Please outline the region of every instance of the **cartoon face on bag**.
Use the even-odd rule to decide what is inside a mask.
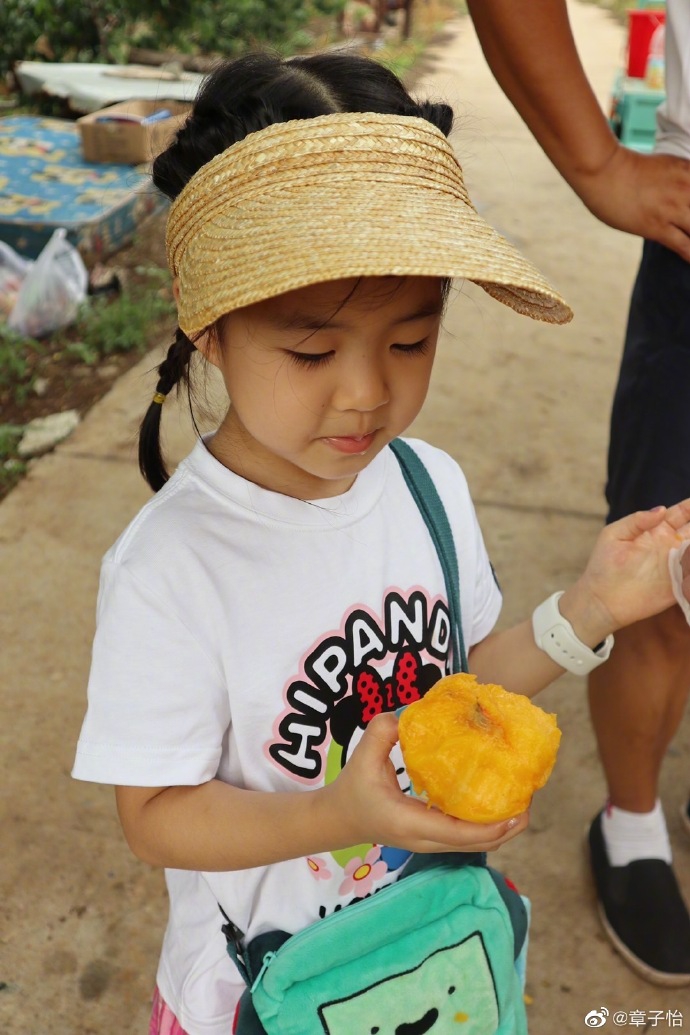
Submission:
[[[261,486],[303,499],[327,498],[348,491],[357,474],[394,438],[405,431],[417,415],[427,394],[443,305],[442,280],[429,277],[369,277],[329,282],[298,289],[232,312],[219,321],[216,336],[196,344],[223,375],[231,406],[212,448],[225,463]]]
[[[475,933],[459,944],[438,950],[410,971],[383,980],[363,990],[319,1007],[319,1013],[327,1035],[425,1035],[482,1035],[498,1028],[499,1014],[493,977],[481,934]]]

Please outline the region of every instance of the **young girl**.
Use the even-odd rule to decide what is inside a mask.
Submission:
[[[484,827],[452,819],[409,796],[397,747],[396,707],[422,695],[450,667],[447,599],[438,555],[388,444],[411,424],[425,400],[450,277],[467,277],[520,313],[559,324],[571,311],[534,268],[480,218],[467,197],[460,168],[447,141],[453,114],[445,104],[415,103],[392,73],[366,59],[338,54],[285,60],[253,54],[222,67],[209,78],[178,138],[154,165],[154,183],[173,200],[166,236],[180,323],[141,429],[140,468],[157,493],[104,558],[86,719],[73,775],[114,785],[126,839],[139,858],[166,869],[171,911],[161,957],[151,1034],[228,1035],[244,984],[226,951],[219,906],[248,939],[271,928],[294,932],[396,880],[409,852],[492,851],[526,827],[527,815]],[[491,633],[502,603],[462,473],[450,457],[423,442],[413,442],[448,511],[458,556],[464,636],[473,674],[531,696],[568,668],[585,672],[608,656],[613,630],[673,604],[666,554],[688,531],[690,504],[634,515],[604,530],[581,579],[516,629]],[[199,443],[169,481],[158,440],[161,404],[184,379],[195,350],[222,372],[231,405],[216,432]]]

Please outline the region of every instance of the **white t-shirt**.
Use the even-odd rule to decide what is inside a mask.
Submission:
[[[665,61],[666,98],[657,110],[657,129],[655,151],[690,159],[690,0],[666,0]]]
[[[426,690],[447,670],[449,635],[448,608],[441,566],[429,535],[390,448],[378,455],[343,496],[307,503],[260,488],[224,468],[200,442],[164,488],[143,509],[104,558],[86,716],[72,774],[79,779],[136,786],[198,785],[215,777],[239,787],[267,791],[319,788],[334,779],[376,708],[392,709]],[[396,879],[406,854],[380,845],[361,845],[347,850],[229,873],[166,871],[171,909],[158,972],[161,993],[189,1035],[227,1035],[243,984],[225,949],[219,905],[248,937],[276,928],[292,932]],[[413,443],[430,472],[451,520],[459,563],[464,637],[468,648],[490,633],[502,604],[462,472],[450,457],[426,443]],[[405,783],[400,755],[394,760]]]

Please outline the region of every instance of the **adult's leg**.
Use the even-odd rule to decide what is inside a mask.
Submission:
[[[668,747],[681,722],[690,690],[690,629],[678,607],[619,631],[612,654],[607,663],[591,673],[589,680],[589,707],[607,783],[610,805],[635,813],[648,813],[655,807],[660,769]]]
[[[661,984],[690,984],[690,918],[672,870],[670,845],[658,796],[659,771],[669,744],[682,718],[690,687],[690,631],[678,608],[619,632],[610,660],[589,677],[590,712],[609,789],[610,803],[605,813],[596,817],[590,831],[590,850],[603,924],[612,941],[632,967],[648,979]],[[690,495],[690,265],[661,246],[647,241],[632,297],[625,346],[612,414],[607,493],[610,520],[660,504],[669,505]]]

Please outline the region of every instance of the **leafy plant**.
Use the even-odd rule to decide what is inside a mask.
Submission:
[[[55,61],[125,61],[131,45],[151,47],[161,50],[177,49],[183,52],[198,51],[228,56],[259,42],[275,46],[291,45],[314,15],[334,14],[343,7],[344,0],[199,0],[194,4],[178,4],[168,0],[147,0],[144,13],[140,0],[3,0],[0,4],[0,74],[9,71],[17,60],[44,58]]]
[[[72,350],[83,361],[91,364],[99,358],[119,352],[138,351],[143,352],[147,347],[147,332],[151,321],[173,312],[173,306],[170,300],[153,291],[141,297],[124,294],[111,301],[104,298],[97,298],[83,308],[79,321],[80,341],[72,343]]]
[[[281,44],[285,46],[299,46],[300,37],[305,43],[304,30],[310,19],[319,14],[336,14],[344,5],[344,0],[259,0],[235,0],[231,2],[219,3],[214,0],[202,0],[194,9],[194,21],[188,26],[193,42],[203,51],[216,51],[226,55],[235,54],[257,43],[267,43],[280,48]]]
[[[35,339],[27,338],[0,322],[0,388],[11,387],[15,393],[21,395],[23,390],[28,391],[31,385],[31,370],[30,355],[31,351],[41,351],[41,346]]]
[[[23,427],[10,424],[0,424],[0,461],[4,461],[14,454],[17,445],[23,433]]]
[[[67,353],[86,365],[91,366],[95,365],[99,357],[98,351],[92,346],[80,340],[67,343],[65,350]]]

